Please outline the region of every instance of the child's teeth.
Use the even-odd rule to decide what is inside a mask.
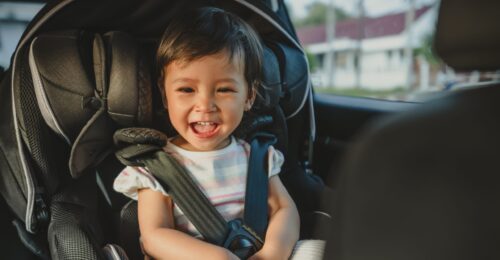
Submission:
[[[206,133],[214,131],[215,127],[215,123],[211,122],[196,122],[196,123],[194,126],[195,131],[199,133]]]

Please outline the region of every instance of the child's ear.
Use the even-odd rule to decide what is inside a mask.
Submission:
[[[255,87],[252,87],[251,92],[250,90],[249,96],[246,101],[245,104],[245,111],[249,111],[251,108],[255,100],[256,96],[256,92],[257,92]]]

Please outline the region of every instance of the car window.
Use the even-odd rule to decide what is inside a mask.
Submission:
[[[396,0],[392,1],[378,0],[285,0],[300,41],[306,50],[314,88],[316,93],[323,93],[408,101],[421,101],[437,93],[461,88],[469,83],[474,83],[498,78],[498,73],[482,73],[476,72],[465,74],[456,72],[441,61],[432,50],[432,43],[439,4],[439,0]]]
[[[409,101],[420,101],[443,91],[449,91],[465,87],[470,83],[476,83],[482,81],[499,80],[499,72],[485,72],[459,73],[444,64],[435,54],[432,49],[432,44],[439,0],[396,0],[392,1],[376,0],[285,0],[300,41],[306,51],[315,92],[320,93]],[[0,66],[5,69],[9,67],[11,56],[26,26],[44,4],[38,3],[17,1],[15,2],[0,2]]]
[[[20,2],[0,2],[0,66],[6,69],[9,67],[11,57],[21,36],[29,22],[41,8],[44,5],[40,3]]]

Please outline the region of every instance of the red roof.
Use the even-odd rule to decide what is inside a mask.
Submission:
[[[366,17],[362,20],[358,19],[352,19],[341,21],[336,23],[335,38],[348,38],[352,39],[369,38],[373,38],[400,34],[404,30],[405,24],[405,12],[398,13],[377,17]],[[305,27],[297,29],[297,33],[300,41],[303,45],[325,42],[326,38],[325,25],[319,25],[317,26]],[[415,21],[419,18],[432,7],[430,6],[426,6],[415,10]],[[360,32],[360,28],[364,28],[364,30]]]

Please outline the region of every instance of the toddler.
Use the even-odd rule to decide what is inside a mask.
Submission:
[[[157,63],[160,69],[159,85],[169,118],[178,135],[170,138],[164,149],[186,168],[193,179],[210,201],[227,221],[243,217],[246,180],[250,145],[232,135],[240,123],[245,112],[251,109],[256,96],[256,90],[261,84],[262,48],[258,36],[252,28],[237,16],[214,7],[206,7],[197,10],[191,15],[172,21],[163,35],[157,53]],[[142,245],[147,254],[156,259],[239,259],[227,249],[206,242],[147,169],[139,167],[126,167],[115,180],[114,189],[138,201],[138,214]],[[277,175],[284,160],[282,153],[270,146],[268,153],[269,197],[269,222],[264,245],[251,259],[288,259],[299,237],[299,216],[294,203]]]

